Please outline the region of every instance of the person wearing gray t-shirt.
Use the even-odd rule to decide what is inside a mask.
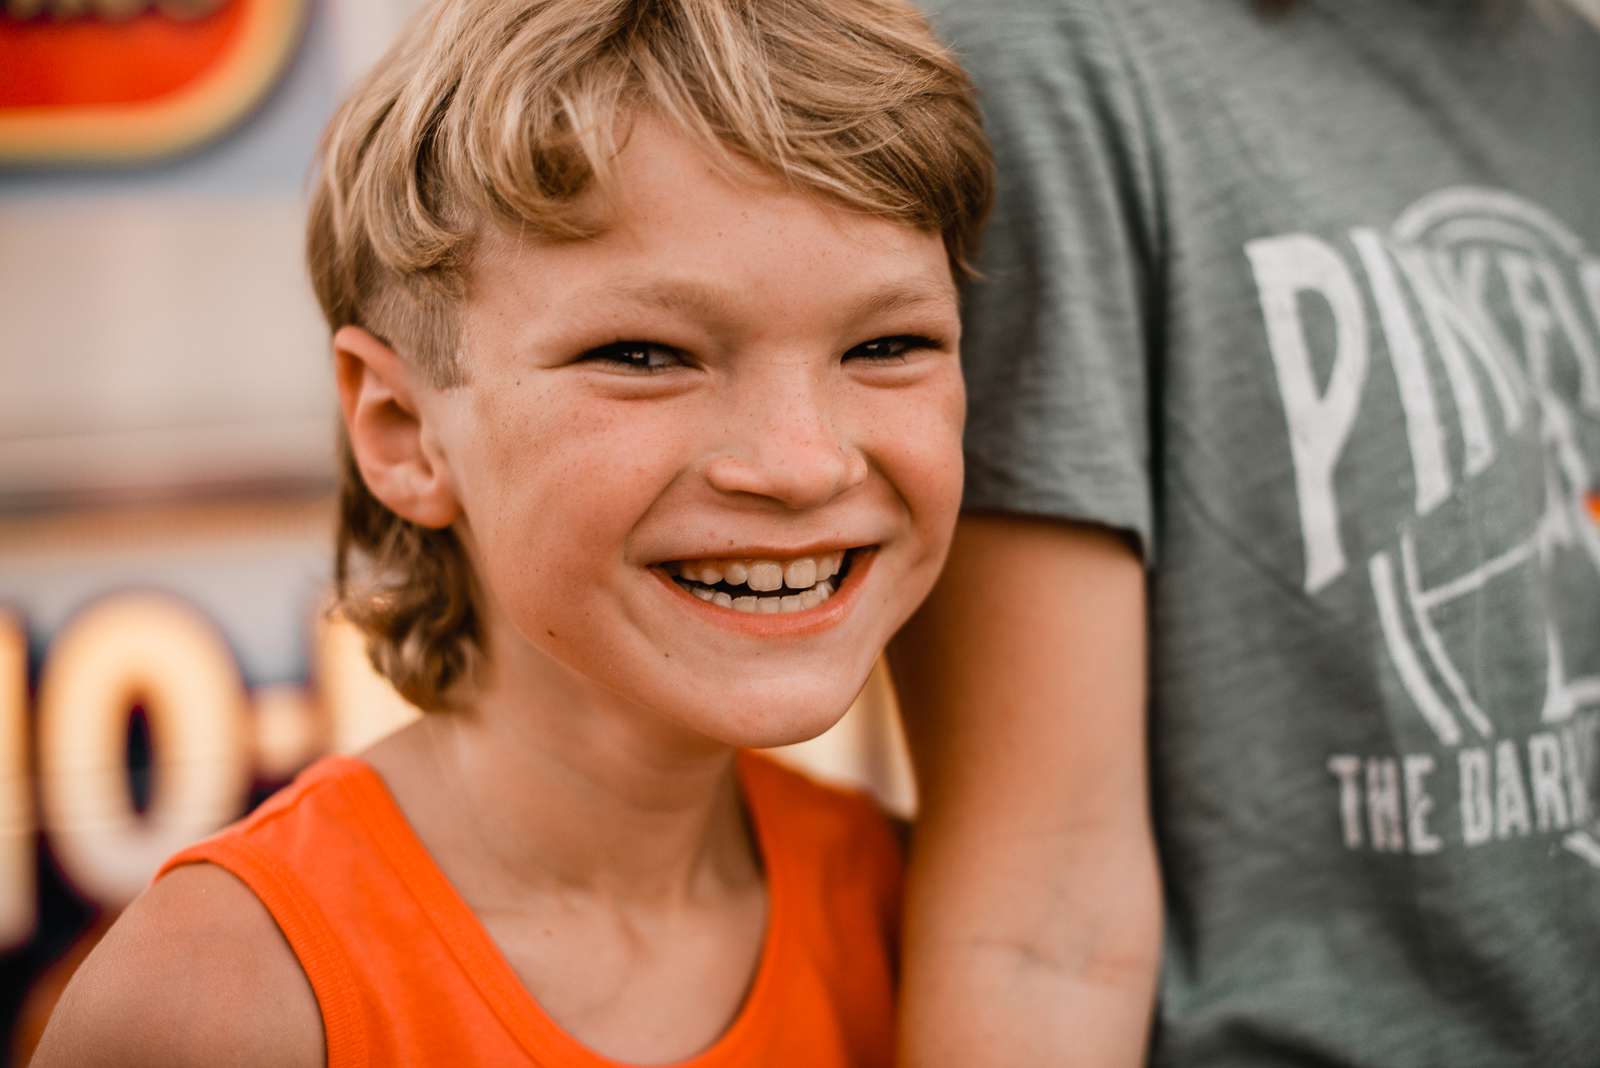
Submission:
[[[1133,1064],[1429,1066],[1594,1064],[1600,1056],[1600,338],[1600,34],[1566,7],[1488,0],[1304,0],[1268,14],[1245,0],[946,0],[934,18],[976,76],[1000,168],[1000,200],[966,307],[967,514],[939,589],[893,650],[924,797],[913,861],[906,967],[906,1058],[915,1065]]]

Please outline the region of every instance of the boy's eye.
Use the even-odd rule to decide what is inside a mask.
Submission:
[[[682,365],[684,361],[680,354],[672,348],[654,343],[626,341],[606,345],[588,352],[581,358],[582,362],[595,361],[648,372],[655,371]]]
[[[926,338],[914,336],[898,336],[877,339],[853,347],[844,354],[843,360],[860,359],[876,362],[897,362],[904,359],[906,354],[919,349],[938,348],[937,344]]]

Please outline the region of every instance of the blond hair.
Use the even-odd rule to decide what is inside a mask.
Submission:
[[[745,159],[785,184],[855,210],[942,235],[955,277],[964,277],[993,197],[992,163],[967,76],[914,9],[898,0],[434,0],[345,102],[324,133],[308,231],[308,258],[314,286],[330,327],[364,326],[442,389],[465,382],[456,319],[475,240],[484,224],[498,224],[551,241],[591,236],[598,224],[577,211],[577,197],[592,186],[614,189],[611,166],[634,118],[647,111],[724,163]],[[371,497],[343,437],[341,507],[336,569],[341,609],[367,632],[373,662],[408,699],[425,708],[446,707],[448,691],[470,672],[480,639],[470,567],[453,533],[409,524]],[[351,559],[360,553],[372,563],[370,582],[354,583]]]

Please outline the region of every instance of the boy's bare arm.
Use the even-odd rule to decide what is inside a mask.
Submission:
[[[1145,607],[1143,566],[1124,540],[1100,528],[1021,518],[973,517],[962,520],[940,586],[890,649],[921,785],[922,801],[912,858],[903,1007],[903,1058],[913,1068],[1142,1065],[1160,956],[1161,890],[1149,817],[1145,728]]]
[[[308,980],[269,912],[243,883],[219,866],[198,863],[174,869],[132,904],[76,973],[52,1015],[31,1065],[35,1068],[110,1066],[280,1066],[298,1068],[325,1065],[326,1057],[320,1011]]]

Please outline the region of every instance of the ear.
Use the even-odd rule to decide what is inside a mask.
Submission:
[[[461,512],[444,453],[419,403],[432,387],[387,345],[362,328],[345,325],[333,337],[336,378],[342,412],[356,462],[367,485],[375,497],[401,517],[425,527],[440,528],[452,524]]]

